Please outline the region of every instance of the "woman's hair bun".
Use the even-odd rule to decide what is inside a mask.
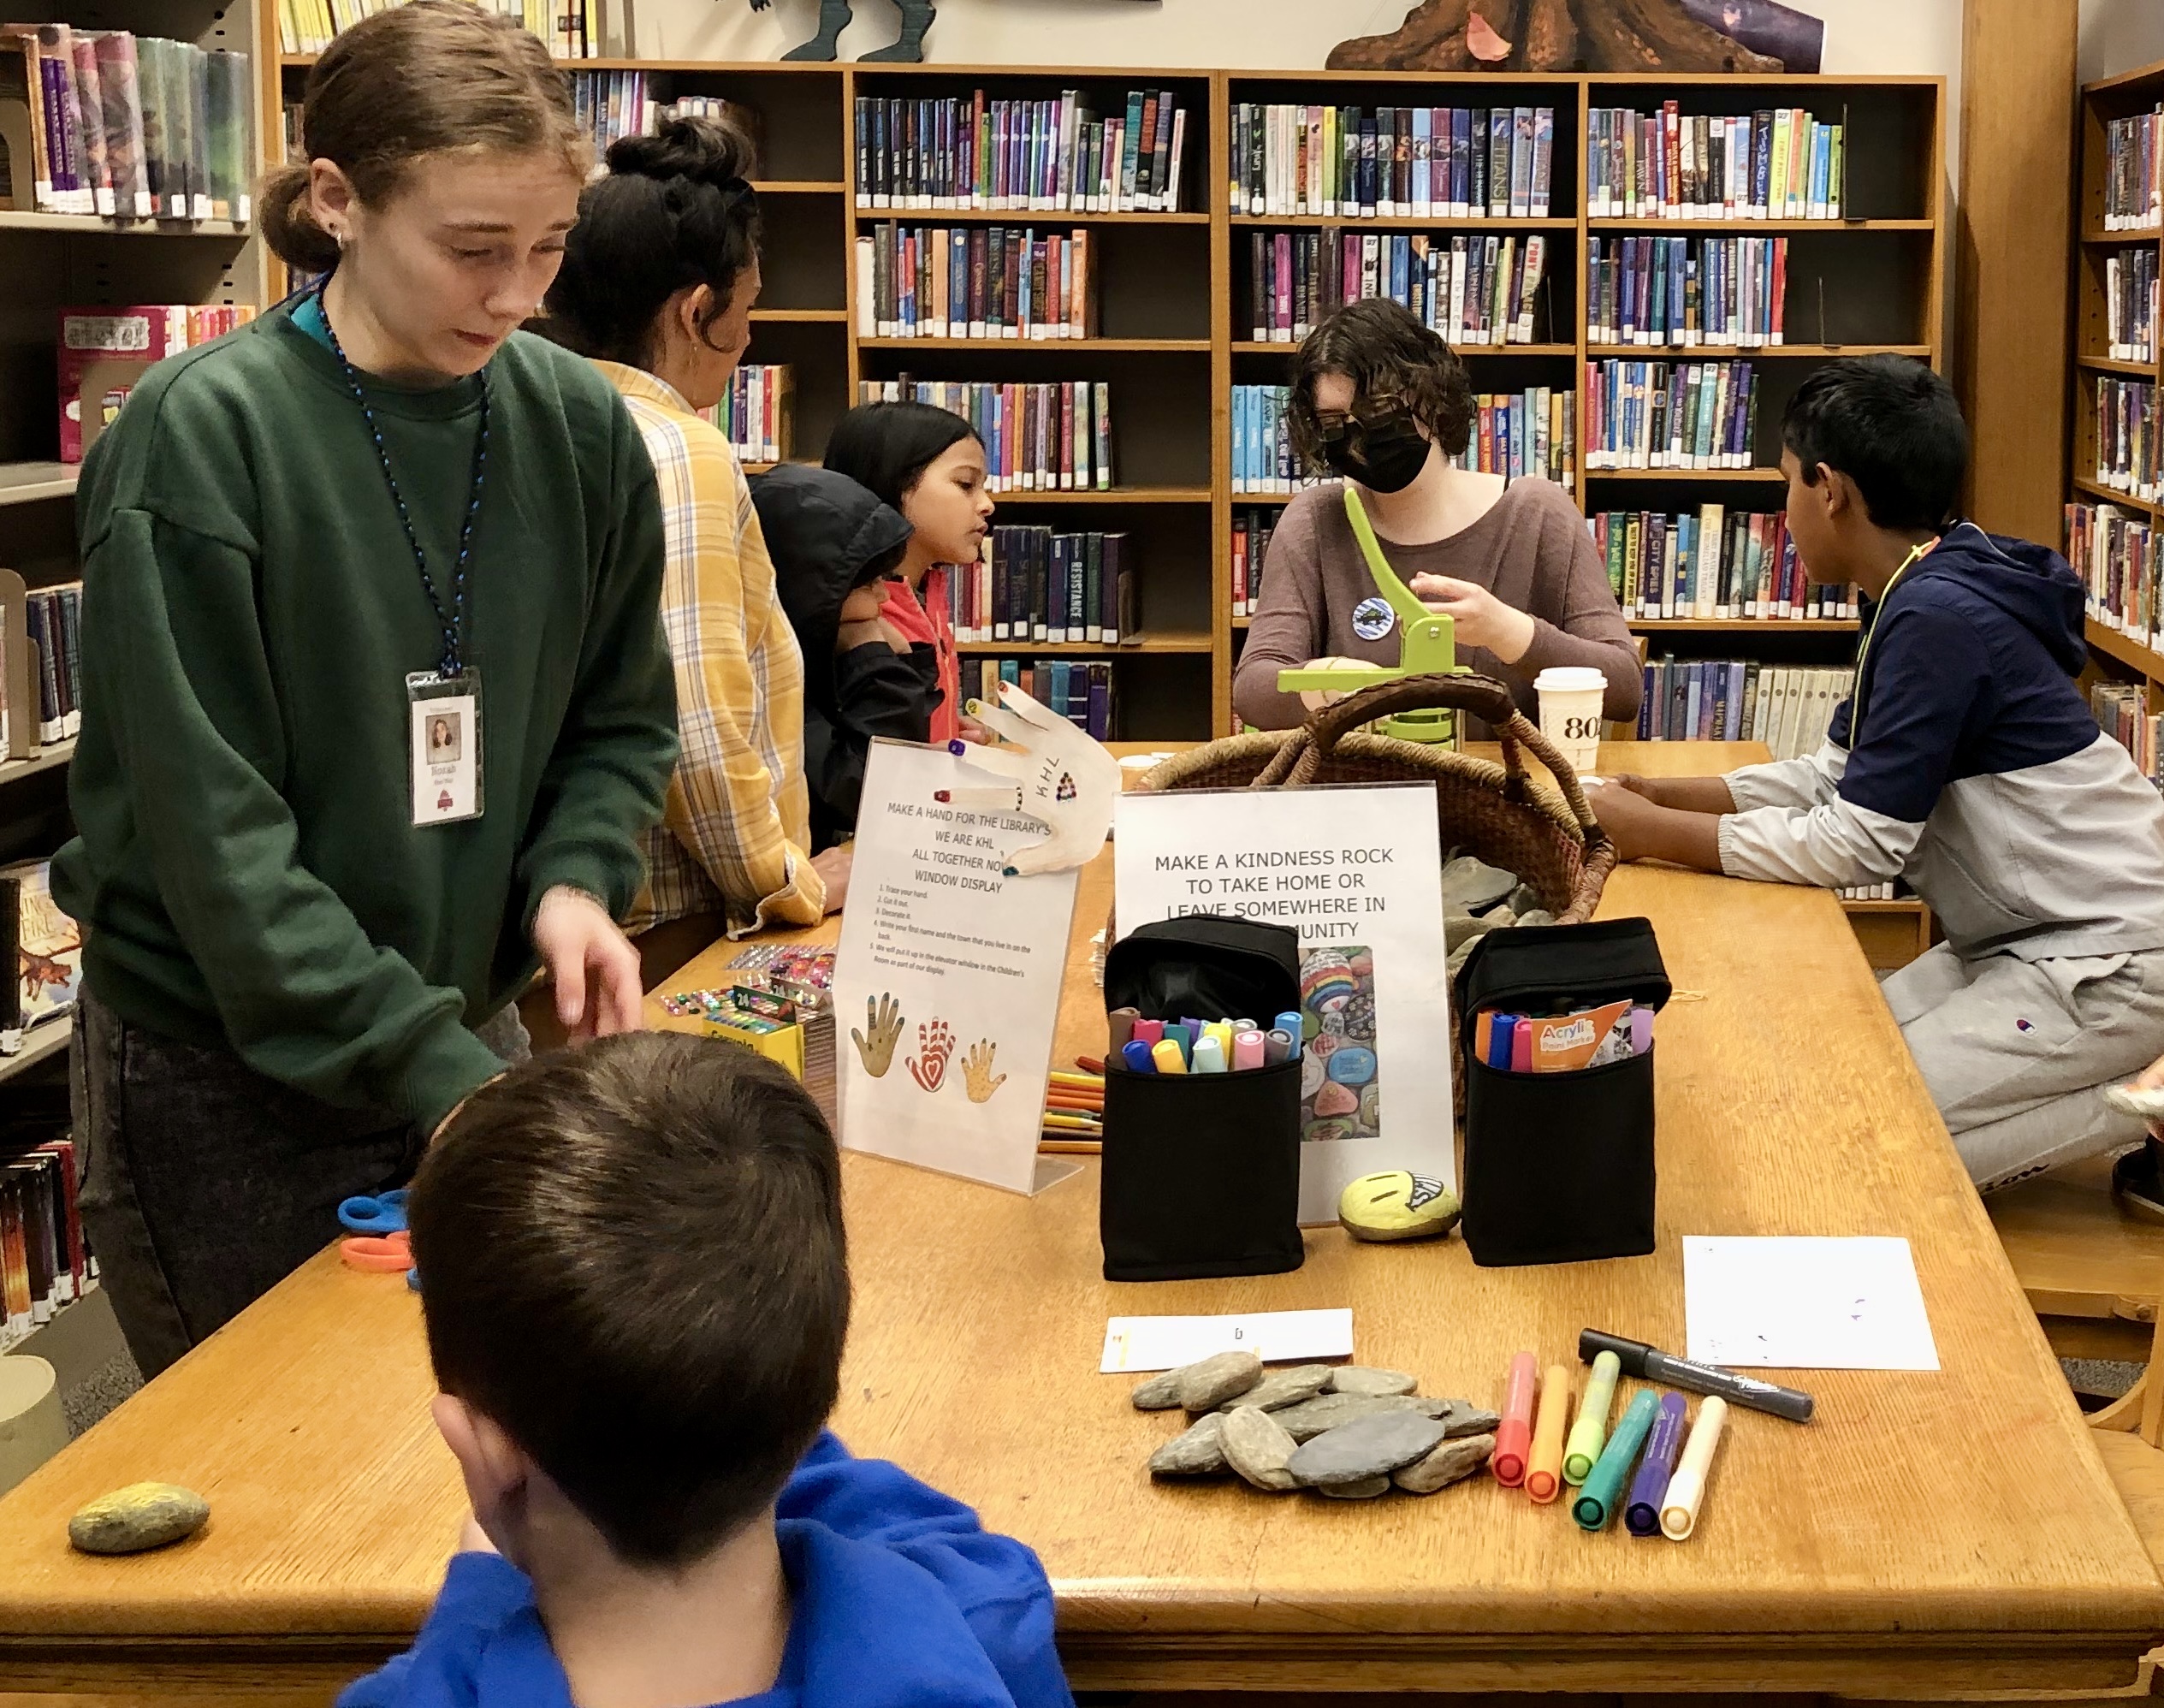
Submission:
[[[643,177],[662,182],[682,179],[720,188],[753,175],[756,147],[747,129],[736,119],[720,116],[670,118],[652,135],[627,135],[611,144],[605,160],[612,175]]]

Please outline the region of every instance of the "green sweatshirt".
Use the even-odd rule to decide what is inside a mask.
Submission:
[[[427,1130],[501,1065],[471,1031],[522,989],[537,964],[527,928],[545,890],[570,884],[625,909],[642,879],[637,836],[658,817],[677,750],[672,665],[657,613],[665,549],[654,475],[637,429],[614,390],[589,365],[530,335],[516,335],[489,364],[490,442],[467,580],[465,658],[480,672],[483,814],[477,821],[412,826],[406,674],[436,667],[442,639],[362,415],[334,356],[280,308],[232,335],[156,366],[86,457],[78,502],[86,587],[82,619],[83,723],[69,787],[79,835],[55,859],[56,898],[86,926],[88,987],[127,1021],[192,1043],[229,1046],[258,1070],[337,1105],[376,1104]],[[446,607],[480,418],[478,378],[429,391],[369,388],[394,469]]]

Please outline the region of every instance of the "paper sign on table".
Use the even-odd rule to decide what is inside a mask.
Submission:
[[[1077,883],[1075,870],[1014,878],[1002,876],[1014,849],[1043,839],[1043,826],[1019,814],[976,811],[935,802],[935,793],[981,785],[983,775],[945,749],[874,740],[867,766],[833,987],[839,1043],[841,1144],[1023,1193],[1075,1172],[1076,1164],[1039,1163],[1038,1143]]]
[[[1248,1350],[1266,1361],[1308,1361],[1351,1356],[1353,1347],[1352,1312],[1346,1308],[1224,1315],[1118,1317],[1108,1319],[1100,1373],[1144,1373],[1172,1369],[1228,1350]]]
[[[1727,1367],[1936,1371],[1940,1367],[1908,1241],[1900,1237],[1686,1237],[1683,1242],[1687,1357],[1693,1361]]]
[[[1303,1058],[1300,1221],[1309,1225],[1334,1221],[1343,1186],[1364,1174],[1402,1168],[1456,1185],[1447,961],[1434,787],[1408,784],[1286,790],[1124,793],[1115,812],[1116,924],[1124,934],[1147,922],[1199,914],[1230,915],[1287,925],[1301,934],[1302,1011],[1311,1043]]]

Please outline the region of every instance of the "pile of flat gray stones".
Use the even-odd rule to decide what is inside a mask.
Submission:
[[[1429,1494],[1473,1475],[1489,1463],[1499,1414],[1464,1400],[1420,1397],[1414,1374],[1373,1367],[1307,1365],[1266,1373],[1260,1360],[1250,1352],[1228,1352],[1150,1378],[1133,1391],[1132,1403],[1141,1410],[1183,1409],[1193,1420],[1184,1432],[1159,1448],[1148,1461],[1152,1476],[1171,1479],[1236,1474],[1258,1489],[1278,1493],[1307,1489],[1337,1499],[1377,1497],[1394,1489]]]
[[[1442,869],[1441,883],[1444,904],[1448,972],[1454,976],[1471,952],[1477,938],[1492,929],[1517,925],[1547,925],[1555,923],[1555,915],[1542,905],[1537,893],[1509,870],[1486,864],[1472,855],[1453,848]]]

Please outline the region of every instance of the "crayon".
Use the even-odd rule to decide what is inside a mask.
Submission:
[[[1641,1390],[1633,1398],[1573,1503],[1573,1515],[1582,1528],[1592,1533],[1604,1529],[1622,1502],[1624,1484],[1652,1426],[1658,1409],[1658,1400],[1651,1390]]]
[[[1573,1486],[1582,1486],[1600,1454],[1606,1433],[1608,1419],[1621,1369],[1620,1361],[1615,1354],[1604,1351],[1596,1357],[1577,1418],[1568,1435],[1564,1462],[1564,1480]]]
[[[1224,1051],[1218,1038],[1213,1035],[1205,1035],[1195,1042],[1193,1053],[1192,1070],[1196,1074],[1221,1074],[1229,1070]]]
[[[1671,1392],[1664,1396],[1636,1477],[1633,1484],[1625,1512],[1626,1527],[1635,1536],[1653,1536],[1661,1533],[1660,1514],[1684,1432],[1686,1402],[1681,1393]]]
[[[1170,1036],[1153,1046],[1153,1055],[1159,1074],[1184,1075],[1189,1071],[1186,1054],[1181,1044]]]
[[[1508,1488],[1522,1485],[1530,1446],[1532,1420],[1538,1373],[1535,1354],[1527,1351],[1515,1355],[1509,1369],[1503,1415],[1497,1431],[1497,1444],[1492,1455],[1491,1469],[1497,1481]]]
[[[1721,1439],[1728,1407],[1719,1397],[1708,1397],[1702,1403],[1676,1471],[1669,1481],[1661,1510],[1662,1531],[1669,1539],[1681,1542],[1690,1538],[1695,1527],[1715,1452]]]
[[[1102,1135],[1102,1120],[1063,1112],[1048,1112],[1042,1118],[1043,1128],[1052,1130],[1081,1132],[1094,1135]]]
[[[1570,1391],[1570,1373],[1568,1365],[1549,1366],[1541,1383],[1531,1458],[1524,1482],[1528,1495],[1536,1503],[1544,1503],[1554,1501],[1561,1489],[1564,1435],[1567,1425]]]
[[[1101,1091],[1104,1083],[1102,1072],[1071,1073],[1054,1070],[1048,1075],[1051,1084],[1080,1089]]]

